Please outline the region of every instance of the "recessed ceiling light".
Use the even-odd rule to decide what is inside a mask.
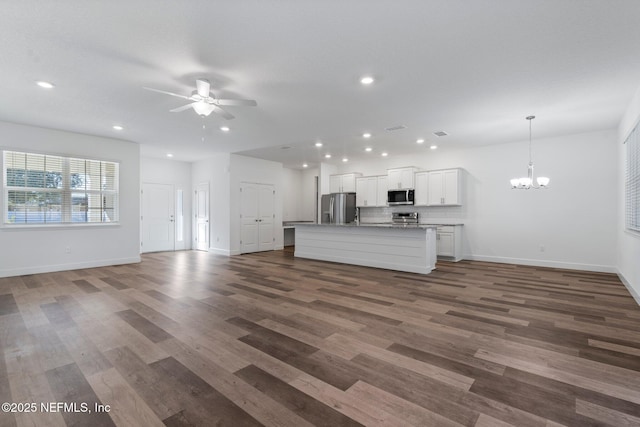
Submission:
[[[370,138],[371,136],[371,134],[369,133],[363,133],[362,136],[364,138]]]
[[[341,160],[344,162],[348,162],[348,157],[347,159],[346,157]]]
[[[224,132],[229,132],[230,130],[230,128],[226,126],[222,126],[221,125],[220,130]]]
[[[170,158],[174,156],[172,153],[167,153],[166,156]]]
[[[366,152],[370,152],[372,151],[372,147],[366,147],[365,150]]]
[[[370,76],[363,76],[360,81],[362,85],[369,85],[373,83],[374,82],[374,78]]]
[[[47,89],[51,89],[55,87],[55,85],[49,82],[43,81],[37,81],[36,83],[39,87]]]
[[[425,140],[423,139],[417,139],[416,143],[420,144],[424,143]]]
[[[113,125],[113,129],[116,130],[120,131],[123,130],[123,127],[119,125]]]
[[[438,146],[436,145],[432,145],[431,144],[430,149],[434,150],[438,148]]]
[[[303,168],[307,168],[308,166],[307,162],[306,164],[305,162],[302,166]]]
[[[317,147],[322,147],[323,145],[323,143],[321,142],[316,142],[315,145]]]
[[[386,152],[383,152],[382,151],[381,156],[385,157],[388,156],[388,153]]]
[[[325,158],[329,159],[330,157],[331,159],[331,154],[325,154]]]

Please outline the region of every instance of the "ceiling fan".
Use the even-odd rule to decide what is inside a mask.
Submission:
[[[191,101],[190,103],[174,109],[169,112],[181,112],[189,108],[193,108],[196,113],[203,117],[209,116],[212,112],[216,112],[226,119],[234,119],[233,115],[221,108],[221,106],[257,106],[256,100],[230,99],[224,99],[216,98],[214,94],[210,91],[210,82],[205,79],[196,79],[196,88],[190,96],[182,95],[162,90],[147,87],[143,87],[144,89],[173,96]]]

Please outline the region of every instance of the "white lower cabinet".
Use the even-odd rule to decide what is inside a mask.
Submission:
[[[462,225],[441,225],[437,226],[436,237],[436,252],[438,257],[444,259],[455,261],[460,261],[462,258]]]

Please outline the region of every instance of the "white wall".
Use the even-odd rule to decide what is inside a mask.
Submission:
[[[132,142],[8,123],[0,121],[0,133],[1,149],[11,149],[120,162],[120,225],[102,225],[71,227],[16,228],[0,227],[0,277],[129,263],[139,262],[139,223],[140,161],[139,146]],[[4,192],[2,192],[0,207],[4,210]],[[71,252],[66,253],[67,246]]]
[[[405,156],[365,162],[353,162],[340,168],[340,172],[362,172],[365,176],[385,174],[388,167],[414,166],[427,170],[460,167],[464,169],[463,190],[463,206],[419,208],[425,222],[447,221],[464,223],[463,241],[465,257],[471,259],[603,271],[616,271],[616,241],[618,168],[615,131],[603,131],[545,139],[534,139],[533,153],[537,176],[544,175],[552,179],[548,190],[510,190],[509,178],[526,175],[528,159],[527,141],[456,151],[443,149],[436,151],[425,150],[422,156]]]
[[[182,242],[175,241],[175,246],[176,250],[191,249],[192,219],[192,198],[193,192],[191,182],[191,163],[165,159],[141,157],[141,181],[143,184],[148,183],[173,185],[174,189],[174,200],[176,200],[175,195],[178,190],[182,190],[183,194],[184,238]]]
[[[640,234],[629,232],[625,230],[625,179],[626,147],[623,143],[628,135],[640,119],[640,89],[639,87],[620,123],[617,138],[618,172],[617,192],[618,202],[617,204],[619,213],[617,225],[618,249],[617,253],[618,259],[618,273],[640,305]]]
[[[316,197],[317,188],[316,187],[316,177],[318,177],[319,171],[316,167],[312,169],[307,169],[303,170],[301,184],[302,185],[299,205],[300,221],[312,221],[316,220],[318,215],[317,206],[318,201]]]
[[[222,153],[200,161],[192,163],[191,167],[192,171],[192,194],[199,184],[205,183],[209,184],[210,202],[209,218],[210,230],[210,235],[209,250],[214,253],[225,255],[230,255],[230,154]],[[192,225],[192,238],[195,238],[195,233]],[[197,247],[192,239],[192,247]]]
[[[283,189],[282,193],[283,205],[283,221],[314,221],[316,216],[316,208],[315,196],[316,192],[315,183],[315,179],[318,175],[318,169],[315,168],[311,169],[298,170],[283,168]]]
[[[283,181],[284,176],[283,165],[280,163],[237,155],[231,155],[230,164],[231,177],[230,178],[230,196],[229,200],[230,212],[230,220],[229,224],[230,232],[230,255],[240,254],[240,186],[242,182],[269,184],[273,185],[275,189],[275,215],[274,224],[275,248],[280,249],[284,248],[282,222],[283,214],[283,202],[282,195],[284,186]]]
[[[346,168],[350,170],[341,170],[335,165],[325,163],[321,163],[319,167],[319,181],[320,191],[318,196],[320,200],[321,195],[326,194],[330,194],[330,175],[334,174],[350,172],[351,170],[350,168]]]
[[[283,173],[282,204],[282,221],[296,221],[301,220],[301,199],[303,192],[302,181],[303,175],[302,171],[288,168],[283,168]]]

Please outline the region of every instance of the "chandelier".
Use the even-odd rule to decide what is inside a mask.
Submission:
[[[528,173],[527,177],[518,178],[514,178],[510,180],[511,185],[512,189],[542,189],[547,188],[550,180],[548,177],[538,177],[534,182],[534,165],[532,160],[531,137],[531,122],[536,116],[529,116],[525,118],[529,121],[529,156]]]

